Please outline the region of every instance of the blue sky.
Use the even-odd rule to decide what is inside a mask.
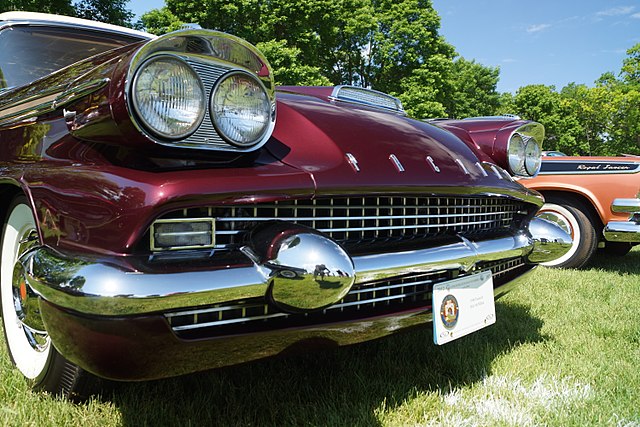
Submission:
[[[510,0],[432,0],[434,7],[442,18],[441,33],[456,49],[461,56],[488,66],[500,67],[500,80],[497,87],[500,92],[515,92],[519,87],[530,84],[555,85],[558,90],[572,82],[592,85],[605,71],[619,72],[627,50],[640,41],[640,0],[540,0],[529,2]],[[131,0],[128,6],[134,13],[139,14],[164,5],[164,0]]]

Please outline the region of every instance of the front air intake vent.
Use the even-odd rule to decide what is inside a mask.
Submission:
[[[401,114],[405,114],[402,104],[400,100],[390,95],[370,89],[362,88],[358,87],[341,85],[335,87],[330,98],[339,101],[354,103],[395,112]]]

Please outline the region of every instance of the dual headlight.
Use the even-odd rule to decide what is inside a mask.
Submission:
[[[166,55],[152,57],[141,65],[134,75],[131,90],[132,104],[138,118],[144,128],[158,138],[173,141],[187,138],[199,128],[205,118],[208,106],[210,119],[220,136],[234,146],[249,147],[261,142],[270,129],[271,119],[271,104],[264,85],[255,77],[247,72],[233,71],[226,73],[217,80],[208,97],[202,81],[192,67],[178,57]]]
[[[539,145],[535,138],[521,134],[516,132],[510,137],[507,150],[510,172],[514,175],[528,177],[535,176],[539,172],[541,164],[541,150]]]

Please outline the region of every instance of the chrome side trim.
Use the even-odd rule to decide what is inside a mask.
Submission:
[[[11,123],[22,122],[52,112],[96,91],[108,84],[109,78],[93,80],[64,90],[60,87],[53,88],[48,92],[25,98],[20,98],[0,109],[0,125]]]
[[[22,122],[39,116],[55,110],[54,102],[63,91],[55,88],[53,92],[42,94],[24,99],[24,98],[19,99],[14,102],[3,107],[0,111],[0,125],[11,123]]]
[[[67,105],[75,101],[93,93],[104,87],[110,82],[110,78],[103,78],[89,81],[69,88],[60,94],[54,101],[52,107],[54,110]]]

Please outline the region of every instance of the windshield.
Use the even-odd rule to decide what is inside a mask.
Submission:
[[[140,41],[140,39],[116,34],[112,35],[91,31],[74,29],[21,26],[13,26],[0,31],[0,90],[9,87],[21,86],[81,60],[117,47]]]

